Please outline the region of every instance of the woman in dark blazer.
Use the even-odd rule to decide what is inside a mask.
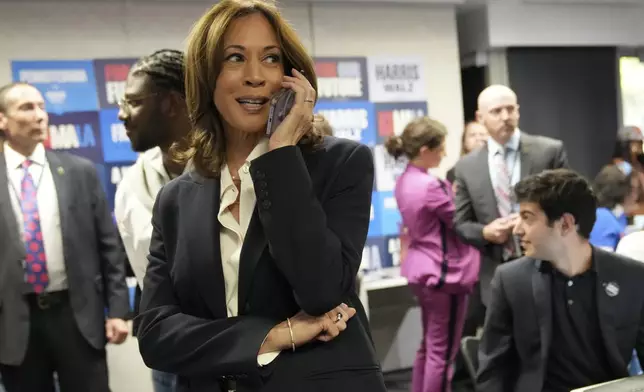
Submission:
[[[223,0],[211,8],[193,27],[186,55],[186,100],[194,130],[187,141],[173,148],[179,159],[191,159],[194,169],[167,184],[158,195],[153,214],[153,233],[140,310],[138,335],[141,355],[149,367],[178,375],[178,390],[191,391],[305,392],[326,391],[386,391],[364,311],[353,287],[367,234],[374,172],[370,149],[350,141],[322,136],[312,115],[316,97],[316,81],[314,64],[292,29],[268,1]],[[295,91],[295,105],[270,138],[265,133],[271,96],[283,88]]]

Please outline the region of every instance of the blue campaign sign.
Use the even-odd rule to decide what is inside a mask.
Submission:
[[[388,259],[387,250],[385,244],[385,237],[371,237],[373,238],[368,238],[363,249],[360,270],[371,271],[377,270],[383,267],[383,263]]]
[[[53,150],[64,151],[87,158],[97,163],[103,161],[103,157],[99,129],[98,113],[94,111],[90,112],[84,112],[68,113],[60,115],[54,114],[50,114],[49,119],[49,126],[47,138],[44,143],[45,147]]]
[[[343,101],[347,100],[368,101],[369,97],[367,73],[366,58],[362,57],[318,57],[314,58],[318,87],[318,99],[321,101]]]
[[[347,101],[343,102],[319,102],[314,109],[316,113],[322,114],[326,118],[333,129],[334,136],[349,139],[360,142],[371,147],[375,145],[376,141],[376,122],[373,104],[365,101]]]
[[[128,161],[123,162],[115,162],[104,165],[105,169],[104,171],[105,175],[104,176],[106,180],[106,192],[111,211],[114,209],[114,198],[116,190],[118,185],[122,179],[126,171],[132,166],[134,162]]]
[[[376,199],[375,198],[375,191],[372,196],[372,199],[370,211],[370,218],[368,234],[368,238],[381,236],[380,223],[380,213],[378,207],[378,203],[375,203]]]
[[[383,238],[384,257],[382,260],[382,264],[384,268],[391,267],[395,267],[399,266],[401,262],[400,258],[401,244],[400,239],[398,235],[391,235]]]
[[[373,196],[373,202],[376,206],[376,210],[379,212],[380,234],[382,236],[398,235],[401,218],[393,191],[388,191],[386,192],[375,192]]]
[[[98,102],[94,69],[90,60],[70,61],[65,60],[61,61],[11,61],[13,81],[19,81],[31,84],[40,90],[45,100],[48,112],[58,114],[69,112],[91,111],[98,110]]]
[[[103,147],[103,154],[105,163],[120,162],[131,162],[137,160],[138,154],[132,150],[129,138],[127,136],[124,125],[118,118],[118,109],[104,109],[99,112],[101,138]]]
[[[94,65],[100,108],[118,108],[118,102],[124,95],[126,82],[131,66],[138,60],[135,58],[123,58],[121,59],[98,59],[94,61]]]
[[[408,123],[415,118],[428,115],[427,102],[401,102],[399,103],[375,103],[375,108],[377,123],[377,138],[379,142],[384,142],[388,137],[401,134]]]

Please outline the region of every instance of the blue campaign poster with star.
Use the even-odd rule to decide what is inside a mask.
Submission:
[[[13,81],[19,81],[29,83],[36,87],[42,94],[46,102],[46,108],[49,113],[61,114],[71,112],[93,111],[98,110],[98,102],[96,84],[93,65],[91,60],[53,60],[51,61],[12,61],[11,64]]]

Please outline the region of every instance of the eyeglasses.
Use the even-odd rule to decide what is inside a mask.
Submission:
[[[126,112],[128,112],[135,106],[139,105],[146,99],[150,97],[156,96],[160,94],[159,92],[155,92],[149,94],[137,96],[133,96],[128,98],[122,97],[117,103],[120,109]]]

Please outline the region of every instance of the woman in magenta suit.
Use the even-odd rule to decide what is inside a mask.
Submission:
[[[445,154],[445,140],[447,132],[444,126],[437,121],[424,117],[415,120],[408,124],[402,134],[389,139],[386,146],[389,153],[396,158],[404,156],[409,159],[409,164],[396,183],[395,195],[409,244],[402,266],[402,275],[408,279],[411,289],[417,297],[421,308],[423,327],[423,338],[414,364],[412,384],[412,392],[446,392],[450,390],[452,374],[451,364],[458,350],[467,304],[467,297],[478,277],[480,258],[478,251],[461,242],[452,229],[452,219],[455,210],[451,184],[428,173],[429,169],[437,167]]]

